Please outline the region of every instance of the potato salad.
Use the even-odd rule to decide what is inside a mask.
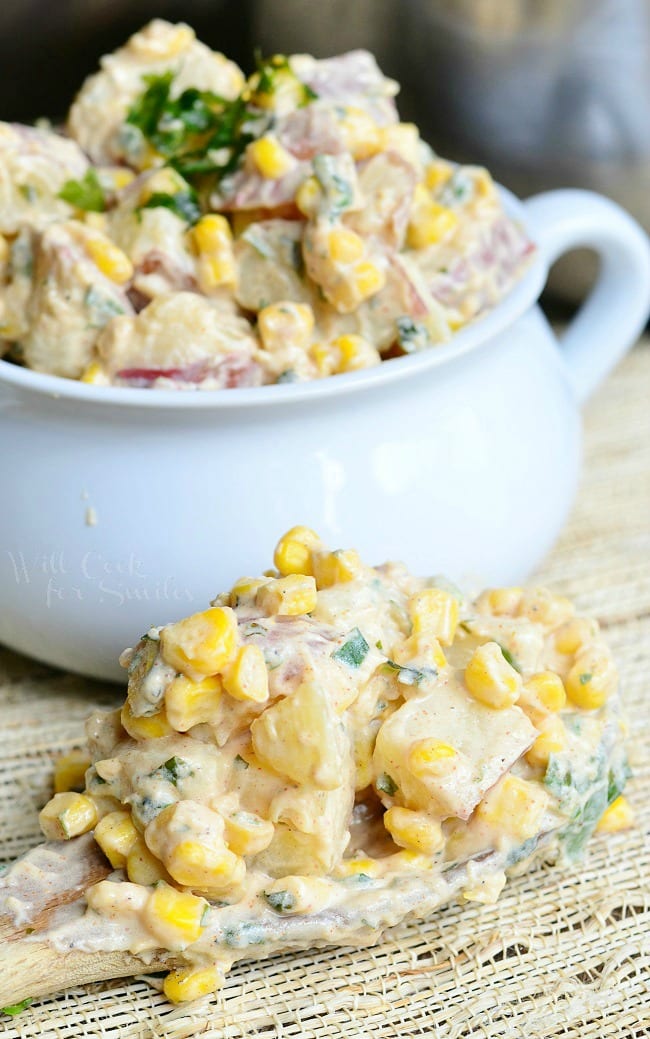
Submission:
[[[456,165],[436,156],[413,124],[399,121],[394,99],[399,86],[382,74],[371,54],[361,50],[321,60],[305,55],[258,57],[255,70],[247,79],[235,63],[198,41],[190,26],[155,20],[102,60],[100,69],[83,84],[63,126],[0,124],[0,356],[38,371],[98,385],[166,389],[221,389],[317,379],[377,365],[384,360],[437,346],[498,302],[521,275],[534,248],[519,225],[507,215],[486,169]]]
[[[632,812],[622,792],[629,773],[622,748],[615,664],[594,620],[578,615],[570,602],[541,588],[494,588],[471,600],[441,579],[418,579],[397,563],[370,568],[351,550],[330,551],[310,528],[295,527],[276,546],[273,570],[262,577],[244,577],[203,612],[149,631],[121,659],[128,672],[128,695],[121,709],[89,718],[89,747],[62,758],[55,769],[55,794],[40,814],[41,829],[51,842],[95,841],[107,859],[106,877],[86,890],[82,915],[60,916],[48,939],[61,950],[122,950],[163,961],[171,969],[163,985],[171,1001],[190,1000],[219,988],[231,963],[285,949],[375,942],[384,928],[410,916],[423,919],[448,900],[494,903],[511,872],[536,858],[575,860],[596,828],[610,833],[630,825]],[[27,865],[12,867],[0,883],[0,895],[24,923],[30,921],[28,899],[21,895],[21,871],[32,880],[42,861],[52,870],[54,844]]]

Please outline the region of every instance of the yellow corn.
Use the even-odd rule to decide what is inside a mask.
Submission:
[[[198,681],[205,676],[217,674],[232,661],[236,650],[238,638],[236,614],[228,607],[213,607],[163,628],[160,635],[161,652],[166,662],[188,677]]]
[[[314,326],[314,315],[311,307],[307,304],[284,301],[267,306],[258,312],[258,329],[264,348],[270,351],[282,348],[289,344],[305,350],[308,346]]]
[[[165,689],[165,708],[168,720],[173,729],[179,732],[186,732],[194,726],[213,720],[217,714],[223,691],[222,681],[219,676],[210,676],[196,682],[179,674]]]
[[[312,560],[312,550],[320,546],[320,539],[314,530],[305,526],[294,526],[278,541],[274,554],[274,564],[281,575],[299,574],[313,577]]]
[[[377,860],[367,857],[355,857],[342,860],[335,869],[335,876],[341,878],[351,876],[357,876],[361,874],[371,877],[377,877],[381,875],[381,868],[380,864]]]
[[[553,637],[555,647],[558,652],[565,655],[574,655],[592,642],[597,635],[599,630],[597,622],[586,618],[578,617],[565,622],[558,628]]]
[[[105,374],[103,369],[99,362],[94,361],[84,371],[80,378],[81,382],[89,384],[105,384]]]
[[[149,176],[147,178],[140,192],[139,200],[142,205],[146,204],[155,194],[173,195],[187,190],[187,184],[180,174],[170,167],[165,167],[157,170]]]
[[[619,831],[630,828],[634,823],[634,814],[630,804],[625,796],[619,795],[606,810],[602,816],[596,828],[598,832],[610,833]]]
[[[219,990],[224,985],[224,971],[215,964],[208,967],[198,969],[192,968],[179,968],[170,972],[164,980],[163,989],[165,996],[172,1002],[176,1004],[195,1000]]]
[[[120,810],[106,814],[95,826],[94,839],[108,859],[114,869],[120,869],[126,867],[127,857],[132,847],[139,838],[138,832],[134,825],[129,811]]]
[[[499,645],[494,642],[488,642],[478,648],[473,655],[465,670],[465,683],[471,695],[480,702],[495,709],[504,709],[512,706],[518,698],[521,684],[520,675],[506,660]]]
[[[322,589],[331,587],[337,584],[350,582],[360,575],[363,569],[363,565],[359,556],[355,550],[337,550],[333,552],[325,551],[312,553],[312,565],[317,589]]]
[[[434,776],[444,775],[454,767],[457,757],[457,752],[453,746],[432,738],[423,738],[412,743],[409,749],[407,761],[409,770],[417,777]]]
[[[85,772],[90,767],[91,762],[86,751],[80,748],[74,748],[73,750],[62,756],[56,761],[54,769],[54,789],[55,793],[70,791],[83,791],[85,787]]]
[[[111,280],[120,285],[129,281],[133,275],[133,265],[127,255],[107,238],[98,236],[89,238],[85,244],[86,251],[100,271]]]
[[[340,228],[330,232],[328,238],[329,254],[334,263],[346,265],[360,260],[364,252],[364,243],[362,238],[354,232],[345,228]]]
[[[134,716],[128,701],[122,706],[121,719],[122,725],[129,735],[136,740],[144,740],[161,738],[172,734],[174,730],[168,720],[164,709],[153,715],[147,716]]]
[[[108,225],[108,220],[105,213],[92,211],[87,211],[83,213],[83,223],[87,226],[95,230],[103,233],[106,232]]]
[[[549,627],[555,627],[569,620],[574,612],[574,605],[566,598],[554,595],[545,588],[530,588],[523,592],[517,611],[519,615],[524,616],[533,621]]]
[[[543,671],[535,674],[527,680],[526,687],[542,704],[549,711],[556,712],[561,710],[566,705],[566,694],[562,680],[557,674],[551,671]]]
[[[165,864],[171,876],[179,884],[213,893],[220,893],[243,882],[245,871],[245,865],[242,859],[227,848],[209,847],[196,840],[187,839],[178,843],[165,858]]]
[[[151,886],[161,881],[169,881],[170,877],[160,860],[148,849],[143,838],[139,836],[128,852],[126,860],[126,870],[129,881],[146,886]]]
[[[344,372],[354,371],[381,364],[381,356],[376,348],[368,340],[358,335],[348,334],[340,336],[334,340],[332,345],[338,353],[337,372]]]
[[[115,167],[105,171],[106,175],[110,178],[115,191],[120,191],[127,187],[135,179],[135,175],[133,171],[124,167]]]
[[[444,590],[435,588],[426,588],[412,595],[408,602],[408,610],[412,625],[412,634],[417,635],[425,633],[431,633],[444,645],[452,645],[455,636],[459,618],[459,605],[457,599]]]
[[[342,117],[339,122],[339,127],[342,132],[345,146],[357,162],[371,157],[381,150],[383,140],[376,123],[364,110],[350,105],[343,110]]]
[[[566,746],[566,731],[562,721],[556,714],[551,714],[541,721],[538,726],[540,733],[526,754],[526,759],[532,766],[547,766],[551,755],[560,753]]]
[[[580,652],[566,679],[566,692],[572,703],[586,711],[601,708],[616,689],[618,678],[615,666],[608,652],[600,648],[590,648]]]
[[[267,578],[260,578],[242,577],[236,581],[232,587],[228,596],[229,603],[233,608],[242,605],[252,605],[255,601],[255,597],[258,590],[267,582]]]
[[[458,216],[454,211],[428,198],[417,201],[407,228],[407,245],[413,249],[423,249],[435,244],[448,237],[458,225]]]
[[[225,671],[223,677],[224,688],[228,694],[237,700],[261,703],[265,702],[269,696],[268,674],[263,652],[257,645],[247,645],[239,649],[232,664]]]
[[[317,597],[316,583],[313,577],[295,574],[291,574],[278,579],[272,579],[258,591],[256,598],[257,605],[268,615],[298,615],[310,613],[316,607]]]
[[[66,840],[89,831],[95,826],[98,816],[96,805],[91,798],[82,794],[71,792],[62,792],[54,795],[41,811],[39,815],[39,821],[42,832],[48,840]]]
[[[310,353],[316,367],[319,377],[326,377],[333,374],[337,371],[340,361],[340,354],[336,349],[332,343],[327,343],[319,342],[311,345],[310,349]]]
[[[385,286],[386,276],[384,271],[371,261],[365,260],[360,260],[342,277],[330,288],[326,290],[327,297],[338,312],[345,313],[353,311],[366,299],[380,291]]]
[[[384,286],[386,278],[384,272],[370,261],[362,261],[357,264],[353,271],[352,276],[356,290],[362,300],[368,298],[376,293]]]
[[[494,182],[488,170],[483,167],[474,167],[472,170],[474,185],[477,196],[481,198],[492,198],[496,193]]]
[[[284,175],[294,164],[294,159],[273,135],[264,135],[248,145],[247,153],[260,174],[266,179],[276,179]]]
[[[316,178],[311,175],[301,184],[296,193],[295,200],[297,207],[303,215],[309,218],[315,215],[318,209],[322,199],[322,190]]]
[[[411,635],[400,644],[393,649],[392,656],[394,662],[404,666],[416,662],[425,666],[431,667],[438,672],[442,671],[447,665],[447,660],[438,639],[432,634],[424,633],[416,635]]]
[[[202,919],[208,907],[206,900],[192,894],[179,891],[164,883],[160,883],[150,895],[144,907],[144,916],[148,927],[164,948],[182,948],[198,939],[204,929]]]
[[[235,286],[237,281],[237,268],[232,251],[230,255],[216,256],[201,256],[198,261],[197,276],[200,288],[207,293],[221,286]]]
[[[492,789],[484,801],[480,803],[476,810],[476,817],[495,829],[504,831],[521,840],[530,839],[539,832],[542,818],[549,804],[549,797],[539,784],[521,779],[509,773]]]
[[[434,191],[445,184],[450,178],[454,170],[454,165],[445,160],[436,159],[427,166],[425,172],[425,183],[429,191]]]
[[[274,827],[272,823],[253,813],[242,811],[236,811],[224,817],[226,842],[231,851],[240,856],[255,855],[267,848],[270,844],[274,835]]]
[[[191,231],[192,238],[197,251],[201,253],[218,253],[225,247],[231,246],[232,240],[232,234],[229,222],[225,216],[213,213],[202,216]]]
[[[479,595],[476,605],[480,612],[487,612],[499,616],[513,616],[517,611],[524,590],[519,587],[491,588]]]
[[[424,813],[397,806],[393,806],[386,811],[383,817],[384,826],[397,844],[407,849],[427,855],[433,855],[443,846],[444,839],[440,823],[432,819]]]
[[[400,873],[406,870],[420,871],[432,869],[433,864],[431,856],[411,849],[404,849],[404,850],[386,857],[384,861],[389,871],[395,871]]]

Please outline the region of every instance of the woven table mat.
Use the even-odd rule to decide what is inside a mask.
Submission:
[[[432,1036],[448,1039],[560,1039],[639,1039],[650,1036],[650,745],[648,682],[650,663],[650,342],[643,343],[630,355],[586,408],[585,468],[578,500],[563,536],[538,575],[541,581],[576,599],[581,609],[598,616],[618,659],[630,726],[629,753],[635,776],[628,791],[638,819],[633,831],[592,840],[585,861],[568,870],[541,867],[509,882],[496,907],[446,907],[425,924],[406,924],[389,932],[381,944],[369,950],[327,950],[305,955],[285,955],[261,964],[235,966],[222,993],[188,1006],[171,1007],[146,978],[96,985],[36,1004],[18,1017],[0,1019],[0,1033],[10,1039],[77,1039],[82,1036],[136,1039],[263,1036],[267,1039],[354,1039]],[[119,690],[60,674],[0,649],[0,706],[3,736],[0,769],[0,861],[9,860],[39,840],[37,811],[51,794],[52,757],[82,739],[82,722],[93,707],[118,703]]]

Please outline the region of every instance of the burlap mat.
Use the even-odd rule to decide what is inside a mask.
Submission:
[[[96,1037],[132,1039],[263,1036],[267,1039],[314,1039],[430,1036],[459,1039],[570,1037],[574,1039],[650,1037],[650,730],[648,726],[650,660],[650,342],[630,355],[586,410],[586,463],[579,499],[563,537],[539,575],[544,582],[577,599],[582,608],[599,616],[616,653],[623,678],[630,728],[629,748],[635,776],[629,790],[639,823],[633,831],[592,841],[585,861],[571,870],[540,869],[510,882],[496,907],[448,907],[427,923],[398,927],[375,949],[324,951],[307,956],[283,956],[261,965],[235,967],[223,993],[190,1007],[171,1007],[146,980],[102,984],[42,1002],[15,1019],[2,1018],[0,1034],[21,1039]],[[93,706],[116,701],[115,690],[57,674],[0,650],[0,701],[2,741],[0,768],[0,856],[7,860],[39,841],[36,812],[50,794],[51,757],[81,739],[83,718]]]

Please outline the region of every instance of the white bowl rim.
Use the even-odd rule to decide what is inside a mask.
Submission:
[[[287,405],[345,394],[412,377],[426,370],[446,364],[490,341],[512,324],[537,300],[547,278],[547,268],[541,251],[538,247],[529,266],[521,279],[493,309],[453,335],[449,341],[408,356],[393,358],[367,369],[305,382],[276,384],[257,387],[210,390],[157,390],[138,388],[96,386],[54,375],[36,372],[0,359],[0,380],[23,390],[56,399],[76,400],[80,403],[165,410],[202,409],[215,410]],[[526,227],[525,209],[520,200],[504,187],[498,186],[507,214]]]

